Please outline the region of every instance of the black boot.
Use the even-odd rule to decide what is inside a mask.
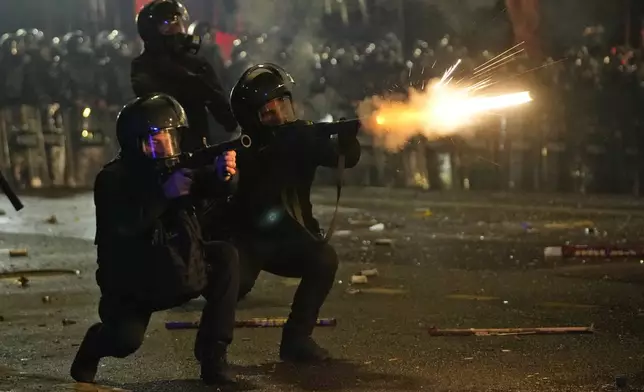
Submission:
[[[97,340],[97,336],[98,332],[101,327],[102,323],[97,323],[89,328],[80,346],[70,369],[70,375],[75,381],[83,383],[93,383],[97,372],[99,362],[101,358],[97,350],[98,343]]]
[[[201,360],[201,374],[200,376],[203,382],[207,385],[216,385],[220,386],[236,384],[235,376],[229,367],[225,353],[223,356],[216,357],[204,356]]]
[[[280,357],[283,361],[299,363],[310,363],[321,362],[329,360],[331,357],[328,351],[320,346],[309,336],[291,333],[285,329],[283,333],[280,349]]]

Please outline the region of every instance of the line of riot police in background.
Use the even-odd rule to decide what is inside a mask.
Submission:
[[[0,73],[2,77],[0,89],[0,167],[20,189],[59,187],[88,188],[93,186],[95,176],[103,165],[115,155],[114,120],[123,103],[132,98],[129,77],[129,66],[134,49],[120,32],[103,32],[95,37],[88,37],[80,31],[71,32],[61,37],[46,37],[44,33],[36,29],[25,29],[0,36]]]
[[[437,140],[415,139],[399,152],[389,152],[378,147],[378,140],[368,135],[361,135],[366,150],[359,166],[346,181],[352,185],[419,187],[424,189],[523,190],[626,193],[639,190],[641,170],[640,105],[642,91],[641,52],[628,48],[605,48],[601,43],[601,27],[586,30],[587,45],[571,50],[566,60],[548,59],[542,64],[520,54],[490,75],[509,89],[530,89],[536,101],[527,109],[505,117],[490,117],[474,133]],[[113,121],[120,107],[132,97],[128,70],[133,57],[141,51],[137,43],[117,31],[104,32],[93,38],[78,31],[54,39],[37,30],[22,30],[1,38],[0,73],[3,77],[0,93],[0,166],[19,186],[36,188],[53,186],[90,187],[100,166],[115,155]],[[289,70],[295,78],[301,119],[327,120],[354,116],[355,105],[368,96],[393,92],[405,93],[410,85],[421,86],[425,81],[438,75],[460,58],[463,77],[470,75],[474,67],[496,56],[490,51],[470,52],[457,38],[446,36],[434,43],[419,40],[408,54],[394,32],[362,42],[337,39],[332,41],[299,37],[276,28],[265,33],[240,36],[229,59],[226,64],[210,36],[208,26],[196,24],[192,33],[204,36],[203,54],[211,61],[228,89],[249,66],[270,60]],[[332,183],[332,173],[320,172],[319,183]]]

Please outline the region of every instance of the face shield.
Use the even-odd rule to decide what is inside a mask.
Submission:
[[[290,96],[285,96],[274,99],[265,104],[259,111],[259,119],[262,125],[271,126],[278,126],[288,124],[297,120]]]
[[[149,135],[141,140],[141,149],[145,156],[154,160],[160,160],[175,157],[181,154],[180,143],[180,138],[183,128],[166,128]]]
[[[182,5],[178,8],[178,12],[160,21],[159,28],[159,32],[163,35],[170,36],[168,35],[182,34],[186,34],[188,27],[190,24],[190,17],[186,8]]]

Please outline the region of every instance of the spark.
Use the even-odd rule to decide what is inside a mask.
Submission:
[[[497,111],[505,110],[531,102],[532,98],[529,91],[512,92],[501,94],[482,94],[485,90],[496,83],[490,76],[478,81],[473,80],[466,86],[458,86],[462,79],[452,84],[455,74],[461,63],[460,59],[445,71],[441,78],[431,81],[427,85],[423,82],[421,89],[410,89],[408,97],[405,101],[397,100],[390,100],[380,97],[375,97],[362,103],[358,109],[360,117],[364,119],[363,127],[374,135],[378,135],[387,148],[394,150],[400,148],[412,137],[419,134],[431,139],[454,135],[465,130],[483,116],[493,114]],[[509,50],[489,61],[487,65],[483,64],[477,69],[482,70],[508,57],[504,54],[515,48]]]

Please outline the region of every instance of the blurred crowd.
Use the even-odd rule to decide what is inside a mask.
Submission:
[[[413,139],[402,152],[388,152],[380,149],[371,137],[364,136],[365,153],[358,169],[353,171],[348,182],[355,185],[420,187],[427,189],[509,189],[590,192],[630,192],[639,188],[641,116],[639,106],[644,87],[644,51],[626,47],[609,48],[603,43],[601,26],[593,26],[584,31],[585,44],[571,49],[565,59],[532,60],[522,52],[495,64],[490,76],[504,88],[518,87],[531,91],[536,100],[528,111],[489,120],[473,135],[445,140]],[[79,30],[60,37],[47,37],[42,31],[24,29],[0,37],[0,168],[17,184],[24,187],[91,187],[95,173],[115,152],[113,125],[119,108],[132,97],[129,79],[129,63],[141,50],[137,41],[117,31],[105,31],[92,38]],[[235,41],[231,57],[225,61],[206,25],[195,24],[192,32],[204,36],[201,52],[212,63],[228,89],[248,66],[261,62],[275,62],[291,72],[296,82],[296,99],[301,118],[323,121],[355,116],[355,105],[368,96],[395,93],[405,94],[410,86],[420,88],[431,78],[438,77],[460,58],[460,78],[471,76],[474,68],[500,55],[486,50],[469,51],[457,37],[444,36],[430,41],[418,40],[407,46],[392,32],[363,42],[294,35],[276,28],[264,33],[243,35]]]

